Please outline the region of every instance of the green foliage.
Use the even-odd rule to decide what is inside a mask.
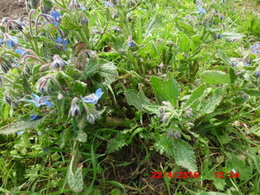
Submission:
[[[41,1],[39,10],[31,10],[26,20],[2,19],[0,38],[0,192],[8,194],[197,194],[259,194],[260,190],[259,124],[260,118],[259,90],[260,58],[257,46],[259,41],[259,20],[256,15],[238,6],[244,6],[245,2],[223,1],[170,1],[164,0],[156,1],[128,0],[112,1],[54,0],[51,5],[50,1]],[[199,173],[198,178],[168,178],[166,172],[176,172]],[[162,172],[167,176],[162,179],[151,178],[151,172]],[[215,175],[220,172],[227,174],[222,178]],[[234,172],[238,174],[234,177],[230,177]],[[32,5],[37,8],[35,0]]]
[[[155,96],[161,101],[170,101],[173,105],[177,105],[178,101],[180,88],[178,83],[176,81],[171,74],[168,74],[166,79],[164,80],[162,80],[158,77],[154,77],[154,75],[151,79],[151,85],[154,91]]]

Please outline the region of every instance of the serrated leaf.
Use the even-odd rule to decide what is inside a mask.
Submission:
[[[206,71],[204,72],[200,75],[203,81],[207,83],[208,84],[230,84],[231,82],[229,75],[223,72],[219,71]]]
[[[173,78],[172,74],[168,74],[167,77],[167,79],[163,80],[158,77],[154,76],[151,79],[150,83],[152,87],[156,97],[161,101],[169,101],[173,104],[171,105],[177,105],[178,100],[180,93],[180,87],[177,81]]]
[[[148,97],[147,99],[146,96],[141,92],[139,92],[133,89],[130,89],[126,90],[125,94],[127,102],[129,105],[133,105],[137,109],[142,111],[146,111],[143,106],[151,105],[150,104]]]
[[[1,128],[0,129],[0,134],[2,134],[6,135],[11,134],[16,132],[21,131],[28,129],[34,129],[43,121],[44,121],[45,118],[44,117],[38,120],[32,121],[26,121],[22,120],[16,121],[11,124],[8,125]]]
[[[69,170],[68,177],[68,183],[72,191],[73,190],[75,192],[79,192],[83,191],[83,180],[82,171],[82,167],[78,167],[75,172],[74,175],[71,170]]]
[[[84,71],[84,78],[86,79],[92,76],[100,69],[101,65],[97,60],[98,59],[90,59],[90,61],[88,62]]]
[[[126,145],[127,145],[127,142],[124,135],[120,134],[119,134],[114,138],[113,138],[108,142],[107,147],[107,151],[108,153],[112,153],[117,151],[119,150]]]
[[[177,165],[181,166],[188,169],[188,170],[192,172],[196,172],[197,170],[196,164],[196,160],[194,152],[191,146],[186,142],[182,140],[177,140],[169,137],[165,134],[164,134],[160,136],[159,140],[155,145],[156,150],[161,154],[165,153],[171,157],[175,159]]]
[[[118,79],[119,75],[118,77],[117,67],[112,63],[107,63],[103,64],[98,72],[101,76],[105,78],[104,84],[109,85]]]
[[[222,178],[214,178],[213,183],[217,190],[224,190],[226,183],[224,179]]]
[[[196,160],[193,149],[192,148],[188,143],[182,140],[176,140],[175,143],[175,149],[174,156],[175,160],[178,165],[188,169],[188,170],[192,172],[196,172],[197,170],[196,164]]]

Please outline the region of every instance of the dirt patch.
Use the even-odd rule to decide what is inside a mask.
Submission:
[[[0,0],[0,19],[4,17],[7,17],[16,18],[20,16],[25,15],[27,13],[25,8],[25,4],[23,0]]]

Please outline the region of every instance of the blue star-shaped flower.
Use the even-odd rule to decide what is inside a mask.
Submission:
[[[20,135],[24,134],[25,131],[18,131],[17,134]]]
[[[43,118],[42,117],[35,114],[34,114],[30,116],[31,120],[31,121],[41,119],[39,118]]]
[[[255,53],[259,53],[260,55],[260,42],[256,42],[251,48],[252,52]]]
[[[201,7],[202,6],[197,6],[198,14],[206,14],[206,10]]]
[[[48,101],[51,99],[48,97],[40,97],[37,95],[33,93],[32,94],[33,98],[31,99],[25,99],[25,101],[32,103],[34,103],[36,107],[40,107],[44,105],[48,106],[49,107],[53,106],[52,105],[52,103]]]
[[[61,19],[61,13],[59,11],[55,10],[51,10],[50,13],[50,15],[54,18],[53,25],[57,26],[59,23]]]
[[[27,52],[21,49],[15,49],[15,53],[16,53],[22,56],[23,55]]]
[[[10,49],[15,47],[17,45],[18,41],[18,39],[17,38],[12,36],[7,36],[9,37],[5,39],[5,42],[8,47],[9,49],[10,47]]]
[[[95,93],[89,95],[84,97],[82,97],[80,98],[84,101],[82,102],[93,104],[97,104],[98,100],[102,97],[103,93],[102,89],[100,88],[98,89],[97,89]]]
[[[66,45],[70,42],[68,40],[64,40],[63,38],[59,36],[56,41],[56,43],[64,45],[63,46],[63,50],[66,50]]]
[[[111,2],[105,1],[104,0],[104,4],[108,7],[114,7],[114,6]]]

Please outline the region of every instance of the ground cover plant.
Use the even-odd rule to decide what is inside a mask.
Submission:
[[[260,193],[260,150],[259,145],[260,127],[259,92],[260,76],[260,38],[259,17],[254,12],[241,11],[234,0],[194,1],[186,0],[166,1],[139,0],[87,1],[72,0],[36,1],[28,1],[29,15],[18,19],[2,18],[0,41],[0,105],[1,109],[0,116],[0,191],[5,194],[198,194],[248,194],[255,195]]]

